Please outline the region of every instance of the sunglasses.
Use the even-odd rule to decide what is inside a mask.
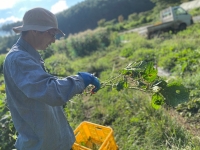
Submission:
[[[50,33],[48,34],[52,36],[51,37],[56,39],[56,34],[49,31],[47,31],[45,32]]]

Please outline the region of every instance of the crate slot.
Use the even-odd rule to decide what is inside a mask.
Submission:
[[[76,140],[72,148],[74,150],[118,150],[118,147],[115,141],[113,136],[113,132],[112,128],[96,124],[90,122],[84,121],[74,130],[74,132]]]

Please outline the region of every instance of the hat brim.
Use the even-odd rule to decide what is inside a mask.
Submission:
[[[56,34],[61,34],[62,36],[66,36],[65,35],[61,30],[57,28],[44,26],[32,25],[25,25],[27,26],[23,26],[13,27],[13,31],[16,33],[21,33],[23,31],[34,30],[43,32],[51,29],[56,29]]]

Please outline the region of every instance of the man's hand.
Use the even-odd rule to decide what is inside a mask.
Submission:
[[[100,84],[99,80],[97,79],[98,78],[93,75],[89,73],[85,72],[79,72],[78,75],[79,75],[83,78],[85,86],[86,87],[90,84],[94,85],[96,87],[94,88],[93,88],[91,92],[93,93],[97,92],[100,88],[101,85]]]

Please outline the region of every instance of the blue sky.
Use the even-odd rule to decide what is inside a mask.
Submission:
[[[80,2],[85,1],[83,0],[4,0],[0,5],[0,26],[3,24],[9,23],[11,22],[22,21],[23,16],[26,11],[34,7],[41,7],[45,8],[49,10],[55,14],[62,11],[67,9],[72,6]]]

